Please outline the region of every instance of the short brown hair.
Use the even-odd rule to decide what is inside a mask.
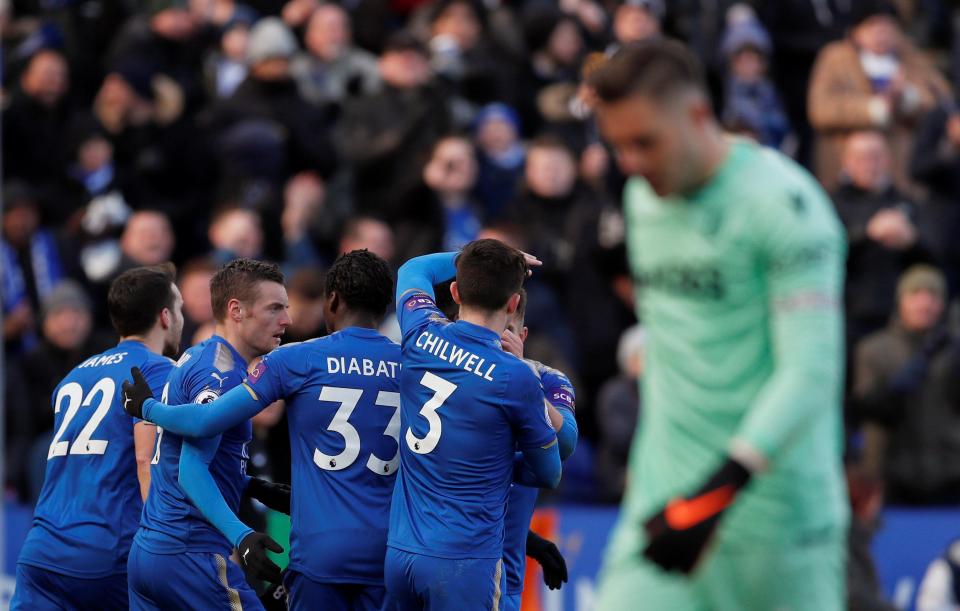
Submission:
[[[641,41],[624,47],[590,75],[588,82],[602,102],[615,102],[635,94],[641,94],[659,101],[670,99],[683,89],[693,89],[707,94],[708,90],[702,67],[693,53],[683,43],[665,38],[658,38]]]
[[[151,330],[163,309],[172,309],[174,301],[173,286],[176,268],[169,262],[160,265],[134,268],[119,275],[110,285],[107,300],[108,311],[113,327],[121,337],[143,334]]]
[[[274,282],[284,285],[284,276],[277,264],[264,262],[246,258],[238,258],[221,267],[210,281],[211,302],[215,320],[221,322],[225,319],[227,311],[227,304],[233,298],[245,303],[250,303],[256,300],[259,292],[258,283],[263,281]]]
[[[503,307],[512,295],[520,291],[527,272],[527,268],[522,252],[494,239],[481,239],[468,243],[456,259],[456,278],[461,304],[480,308],[489,311],[494,311]]]

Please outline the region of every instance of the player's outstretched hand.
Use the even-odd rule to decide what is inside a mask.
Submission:
[[[289,515],[291,502],[291,489],[289,485],[270,482],[266,480],[255,477],[250,479],[246,492],[247,496],[255,499],[271,509]]]
[[[552,542],[541,537],[532,531],[529,531],[526,542],[526,554],[538,562],[542,567],[544,582],[551,590],[559,589],[563,583],[568,582],[568,574],[565,560],[556,545]]]
[[[527,274],[528,276],[532,275],[532,268],[542,266],[543,263],[535,256],[530,254],[523,251],[520,251],[524,258],[528,270]]]
[[[266,534],[258,532],[252,532],[241,540],[240,544],[237,548],[241,563],[255,578],[277,584],[282,583],[281,569],[267,555],[267,550],[277,553],[283,553],[283,549],[279,544]]]
[[[723,513],[732,502],[740,489],[749,481],[750,471],[732,459],[728,459],[714,475],[690,497],[673,499],[660,511],[644,523],[648,544],[643,553],[647,558],[667,571],[676,571],[688,574],[692,571],[701,557]]]
[[[123,407],[127,414],[138,419],[143,419],[142,411],[143,403],[148,399],[153,398],[152,391],[138,367],[131,368],[132,382],[126,380],[122,385],[123,398],[124,400]]]

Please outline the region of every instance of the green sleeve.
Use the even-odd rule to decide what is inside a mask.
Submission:
[[[842,288],[846,246],[842,231],[831,204],[819,187],[810,181],[797,180],[756,208],[758,236],[756,245],[759,268],[764,277],[768,297],[770,342],[773,372],[745,415],[734,438],[733,449],[758,452],[761,464],[774,460],[781,451],[819,418],[830,417],[828,411],[840,409],[844,361],[843,356]]]

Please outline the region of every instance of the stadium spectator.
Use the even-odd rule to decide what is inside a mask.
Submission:
[[[960,200],[960,110],[952,103],[939,105],[925,117],[916,132],[911,169],[913,177],[929,190],[930,197],[924,210],[924,228],[931,239],[933,250],[943,263],[952,295],[960,288],[960,242],[955,237],[960,234],[960,208],[955,203]]]
[[[613,13],[612,30],[614,41],[613,46],[607,52],[615,51],[619,47],[652,37],[661,35],[661,23],[665,15],[665,7],[662,0],[628,0],[619,4]]]
[[[326,185],[317,173],[308,171],[296,174],[288,180],[284,190],[284,205],[281,221],[284,244],[284,263],[288,271],[294,271],[299,268],[321,264],[324,260],[313,239],[313,230],[317,220],[328,215],[325,209],[326,193]]]
[[[349,253],[354,250],[366,249],[389,262],[395,262],[396,249],[393,231],[389,225],[378,219],[371,217],[357,216],[350,220],[343,229],[337,254]]]
[[[250,28],[253,21],[250,15],[241,12],[222,24],[219,35],[219,46],[208,53],[204,61],[204,72],[205,88],[209,98],[229,98],[249,74],[246,59]]]
[[[942,273],[930,266],[919,265],[910,268],[902,276],[897,287],[898,304],[895,318],[886,328],[867,337],[856,347],[853,396],[856,414],[863,422],[863,464],[866,474],[884,478],[887,498],[893,504],[955,504],[960,502],[960,413],[951,402],[949,391],[955,357],[949,347],[953,341],[944,323],[945,283]]]
[[[70,77],[68,64],[61,51],[54,49],[42,49],[32,56],[19,80],[19,87],[12,92],[8,105],[3,112],[3,138],[4,176],[20,178],[38,187],[42,187],[58,180],[62,174],[66,163],[64,137],[71,118],[71,109],[67,98]]]
[[[248,76],[231,96],[214,107],[209,125],[211,130],[222,138],[233,130],[253,124],[262,125],[280,137],[285,160],[279,179],[283,180],[293,173],[305,170],[317,171],[323,176],[330,176],[336,168],[336,156],[328,136],[328,116],[323,110],[309,104],[300,94],[290,71],[290,63],[298,47],[296,39],[291,31],[277,18],[268,17],[258,21],[252,28],[247,45]]]
[[[481,219],[479,207],[470,195],[477,178],[477,162],[472,144],[465,136],[444,136],[437,142],[430,158],[423,170],[423,182],[428,191],[423,199],[413,208],[407,210],[396,224],[396,229],[399,259],[405,260],[427,252],[458,250],[476,238],[481,228]]]
[[[894,6],[884,0],[865,0],[855,3],[853,22],[846,39],[827,45],[818,56],[811,76],[808,105],[810,121],[817,134],[816,159],[816,177],[830,190],[837,184],[839,163],[845,136],[857,129],[878,129],[885,134],[893,155],[892,171],[895,184],[902,192],[915,194],[915,187],[908,174],[913,129],[921,115],[933,108],[940,97],[949,96],[949,86],[929,61],[902,33]]]
[[[427,49],[410,34],[402,31],[391,36],[377,65],[384,85],[380,92],[354,99],[344,110],[337,139],[340,151],[352,167],[356,211],[361,214],[381,214],[390,224],[398,221],[419,187],[423,168],[435,140],[449,130],[450,118],[444,97],[433,81]]]
[[[930,259],[916,225],[917,209],[914,203],[899,192],[892,181],[890,152],[882,133],[874,131],[856,131],[847,136],[841,169],[841,183],[832,195],[840,218],[846,228],[849,244],[845,297],[848,340],[852,346],[867,334],[885,326],[894,305],[896,284],[901,273],[912,264]]]
[[[217,264],[224,264],[237,258],[250,258],[255,259],[261,257],[263,246],[263,232],[259,215],[248,209],[232,207],[223,209],[211,219],[208,235],[213,250],[211,257]]]
[[[218,268],[212,260],[201,258],[190,261],[179,270],[178,287],[182,295],[184,324],[181,337],[181,352],[194,345],[210,337],[213,333],[213,316],[209,283]]]
[[[375,56],[353,44],[350,18],[345,9],[337,4],[328,1],[315,9],[307,24],[304,39],[306,52],[298,54],[291,63],[291,71],[305,99],[315,105],[340,104],[348,97],[375,93],[381,84]]]
[[[501,103],[494,103],[485,106],[479,111],[474,124],[474,140],[477,146],[478,172],[475,194],[483,208],[483,217],[489,222],[495,222],[501,219],[506,211],[507,206],[511,201],[522,178],[525,159],[525,150],[520,138],[521,128],[518,115],[513,108]]]
[[[34,191],[22,181],[11,181],[6,186],[3,194],[4,204],[0,237],[0,268],[3,280],[2,292],[5,336],[8,342],[15,337],[25,339],[30,327],[31,313],[39,312],[42,304],[59,282],[67,276],[72,267],[70,259],[72,252],[65,242],[58,239],[53,229],[41,225],[41,215]]]
[[[598,392],[596,415],[599,434],[597,452],[597,476],[603,502],[620,502],[626,483],[626,470],[631,443],[636,430],[641,403],[640,387],[643,371],[643,361],[646,336],[642,326],[637,325],[626,330],[620,337],[616,352],[619,374],[605,382]]]
[[[767,32],[752,13],[740,11],[732,13],[721,44],[721,50],[727,62],[727,75],[724,90],[724,102],[721,117],[725,127],[734,131],[746,130],[754,134],[759,143],[775,148],[780,148],[789,130],[789,124],[774,85],[767,73],[767,66],[771,49],[771,43]]]

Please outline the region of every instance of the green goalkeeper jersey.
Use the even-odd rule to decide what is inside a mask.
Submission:
[[[842,288],[845,253],[844,232],[827,197],[809,174],[781,154],[741,140],[732,140],[727,157],[707,184],[689,196],[660,198],[641,179],[631,179],[625,193],[630,263],[636,284],[638,313],[648,333],[642,388],[643,410],[632,450],[622,528],[634,529],[672,497],[693,491],[730,454],[746,453],[766,464],[727,512],[718,537],[724,542],[798,542],[844,528],[848,512],[842,472],[841,402],[843,361]]]

